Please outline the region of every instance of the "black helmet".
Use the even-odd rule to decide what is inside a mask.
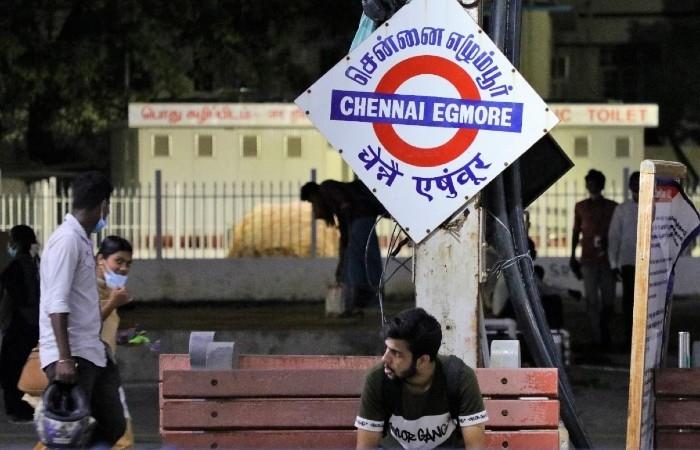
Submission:
[[[38,437],[43,444],[50,448],[75,448],[87,445],[89,439],[96,420],[90,416],[90,410],[86,395],[80,386],[53,382],[47,387],[42,396],[42,401],[36,409],[34,419]]]

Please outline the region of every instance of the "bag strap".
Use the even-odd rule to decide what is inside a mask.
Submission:
[[[440,355],[438,357],[442,365],[443,371],[445,378],[447,390],[449,409],[452,418],[458,420],[460,404],[460,381],[462,377],[464,363],[457,357],[453,355],[444,356]]]

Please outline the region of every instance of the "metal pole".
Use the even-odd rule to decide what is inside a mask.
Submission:
[[[311,244],[310,258],[316,258],[317,254],[317,232],[316,219],[312,207],[311,220]],[[315,168],[312,168],[310,175],[310,182],[317,182],[317,172]]]
[[[156,234],[155,238],[156,250],[156,260],[162,260],[162,177],[161,170],[155,170],[155,216]]]
[[[416,306],[423,308],[435,317],[442,325],[443,338],[442,353],[456,355],[471,367],[477,367],[479,360],[478,329],[479,305],[479,275],[481,271],[482,212],[480,205],[480,193],[470,200],[467,211],[456,214],[451,222],[435,231],[415,248],[414,276],[416,295]],[[472,7],[465,9],[476,22],[480,23],[480,2],[474,2],[467,5]]]

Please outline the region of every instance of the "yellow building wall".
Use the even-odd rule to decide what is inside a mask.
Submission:
[[[540,96],[546,99],[550,97],[550,74],[552,39],[552,29],[549,11],[527,10],[523,11],[522,20],[520,72]]]
[[[595,169],[604,173],[606,177],[606,190],[616,190],[620,192],[627,183],[624,176],[626,168],[630,173],[639,169],[641,162],[644,158],[644,129],[640,127],[568,127],[560,126],[553,129],[551,133],[554,138],[573,161],[575,165],[558,183],[576,183],[578,190],[584,191],[584,178],[589,169]],[[617,157],[616,152],[616,138],[630,138],[629,157]],[[588,138],[588,156],[577,156],[575,152],[575,138]]]
[[[138,128],[138,179],[142,182],[153,182],[155,170],[161,170],[163,182],[267,182],[280,183],[304,181],[310,179],[311,169],[316,169],[317,180],[329,179],[351,180],[353,175],[339,155],[328,143],[317,130],[308,127],[300,128],[219,128],[208,127],[204,128]],[[196,151],[196,141],[199,134],[213,136],[213,157],[199,157]],[[169,136],[171,141],[170,156],[154,156],[153,142],[156,135]],[[258,151],[256,157],[243,157],[243,136],[258,136]],[[287,153],[286,140],[288,136],[301,137],[301,157],[289,157]]]

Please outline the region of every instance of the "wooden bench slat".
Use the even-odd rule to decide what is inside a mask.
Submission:
[[[251,355],[245,354],[239,356],[239,369],[246,369],[368,369],[380,361],[380,357],[374,356],[315,355]],[[159,379],[163,380],[163,370],[190,370],[189,355],[185,354],[161,354],[159,360]]]
[[[163,373],[163,397],[168,398],[210,398],[233,397],[359,397],[363,386],[366,373],[366,369],[322,369],[280,370],[251,369],[247,370],[212,371],[168,370]]]
[[[700,399],[693,399],[678,401],[662,398],[656,399],[656,424],[657,428],[700,428]]]
[[[305,429],[353,428],[354,422],[359,406],[359,399],[310,399],[252,400],[243,399],[224,401],[165,401],[161,412],[163,429],[188,429],[201,430],[235,428],[260,429],[278,428]]]
[[[700,380],[697,369],[669,368],[664,368],[655,370],[655,390],[657,397],[661,396],[680,397],[700,397]]]
[[[658,430],[656,433],[656,439],[655,443],[657,448],[662,449],[696,449],[700,448],[700,432],[694,431],[682,431]]]
[[[549,428],[554,429],[558,428],[559,420],[559,402],[556,400],[518,400],[496,399],[486,399],[485,404],[489,419],[485,426],[490,429],[505,428],[516,428],[520,429],[537,428]]]
[[[257,448],[321,448],[330,449],[355,448],[356,442],[356,435],[354,430],[244,430],[236,431],[198,433],[169,431],[162,433],[163,444],[188,449],[196,449]]]
[[[170,431],[163,433],[163,444],[178,446],[185,448],[280,448],[280,443],[284,443],[284,448],[354,448],[356,443],[355,430],[299,430],[252,431],[240,431],[212,432],[202,433],[176,432]],[[486,448],[516,450],[535,449],[550,450],[559,449],[559,440],[558,431],[554,430],[546,431],[506,431],[500,432],[486,431]]]
[[[297,428],[321,429],[328,428],[353,428],[354,421],[359,409],[359,399],[313,399],[241,399],[196,401],[192,400],[164,400],[161,414],[163,429],[196,430],[227,429],[236,428],[240,429]],[[508,428],[513,429],[554,429],[558,428],[559,412],[559,402],[555,400],[520,400],[486,399],[486,408],[490,418],[486,425],[490,429]]]
[[[524,396],[533,395],[552,398],[558,398],[558,369],[554,368],[526,368],[512,369],[490,368],[477,368],[475,370],[482,395],[495,397],[500,396]]]
[[[525,450],[527,449],[536,450],[558,450],[560,447],[558,430],[534,430],[512,431],[494,431],[486,430],[486,448],[491,449]]]
[[[339,369],[306,369],[284,370],[256,369],[232,370],[163,370],[161,379],[166,381],[163,391],[164,397],[183,398],[212,397],[301,396],[352,396],[360,394],[363,386],[366,369],[337,368]],[[493,397],[533,395],[552,398],[557,398],[558,391],[557,378],[557,369],[476,369],[477,378],[483,395]]]

